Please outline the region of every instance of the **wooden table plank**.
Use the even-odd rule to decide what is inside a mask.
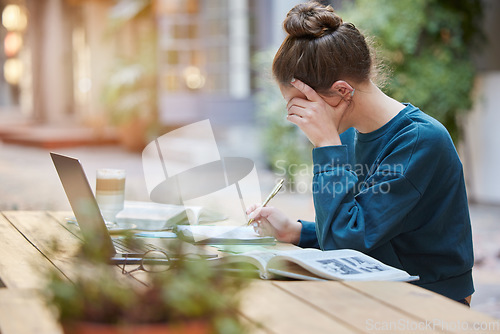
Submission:
[[[4,283],[9,288],[38,288],[43,285],[43,280],[42,269],[53,266],[37,249],[27,241],[24,237],[4,216],[0,214],[0,238],[1,242],[0,251],[0,276]]]
[[[380,303],[377,299],[372,298],[340,282],[329,281],[317,282],[285,281],[281,282],[277,281],[275,285],[305,301],[315,304],[320,312],[328,314],[339,322],[347,324],[354,327],[363,332],[380,332],[380,333],[397,331],[398,327],[407,323],[418,321],[421,319],[409,315]],[[440,331],[425,328],[418,333],[435,333]]]
[[[46,222],[45,235],[37,239],[35,243],[42,249],[65,275],[71,279],[75,269],[81,265],[75,260],[75,256],[78,252],[82,242],[81,236],[79,228],[76,224],[67,223],[66,218],[71,217],[73,212],[64,212],[46,212],[46,217],[44,221]],[[33,220],[29,223],[24,217],[21,219],[14,220],[17,225],[20,222],[25,222],[22,230],[26,232],[31,239],[33,234],[38,230],[29,225],[37,222]],[[128,276],[124,279],[133,279],[131,281],[139,287],[145,285],[146,279],[140,280],[141,274]],[[59,249],[55,252],[46,247],[47,240],[53,240],[55,239],[59,245]],[[118,278],[122,277],[122,270],[120,266],[114,266]],[[138,265],[131,265],[130,268],[136,268]],[[21,215],[25,216],[25,212]],[[142,276],[147,277],[147,275]]]
[[[70,223],[66,220],[70,219],[74,219],[76,220],[72,211],[47,211],[48,216],[52,218],[56,221],[62,226],[73,234],[78,238],[80,239],[82,238],[78,225],[75,223]]]
[[[81,242],[75,235],[63,227],[53,218],[44,211],[4,211],[3,214],[30,243],[66,275],[71,272],[71,265],[80,248]]]
[[[243,293],[242,304],[240,309],[242,314],[253,323],[262,324],[270,333],[288,333],[286,334],[301,333],[364,333],[354,328],[339,322],[331,317],[320,312],[312,306],[302,301],[278,287],[274,285],[272,281],[256,281]]]
[[[500,320],[494,318],[470,309],[466,306],[433,292],[413,285],[408,283],[396,282],[343,282],[347,285],[387,306],[420,319],[429,327],[451,332],[462,333],[478,333],[477,326],[490,326],[495,330],[482,332],[500,333]]]
[[[30,334],[34,333],[39,334],[62,334],[62,329],[56,319],[47,306],[40,299],[33,290],[5,289],[0,289],[0,332],[4,334]]]
[[[500,332],[499,320],[471,310],[462,305],[438,295],[407,283],[389,282],[314,282],[292,281],[256,281],[243,293],[241,313],[252,329],[251,333],[337,333],[442,332],[473,333],[482,332]],[[13,211],[0,213],[0,276],[8,288],[0,288],[0,334],[21,333],[60,333],[59,325],[31,289],[41,287],[42,278],[37,272],[36,267],[57,267],[70,278],[75,255],[81,243],[77,226],[66,223],[65,218],[71,216],[71,212],[34,212]],[[51,249],[56,239],[60,248],[55,252]],[[486,330],[476,331],[478,325],[491,326]]]

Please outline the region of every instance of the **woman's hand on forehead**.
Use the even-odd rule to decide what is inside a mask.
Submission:
[[[349,105],[347,101],[341,100],[336,107],[329,105],[316,91],[306,84],[296,79],[291,81],[291,85],[302,94],[294,94],[288,90],[282,89],[283,94],[285,98],[290,98],[287,102],[288,120],[298,126],[306,135],[314,146],[318,147],[322,146],[341,145],[340,138],[338,132],[338,123],[341,117]]]

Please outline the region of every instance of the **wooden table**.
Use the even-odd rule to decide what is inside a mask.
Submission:
[[[500,321],[472,310],[454,301],[407,283],[395,282],[320,282],[288,281],[262,281],[256,280],[244,294],[241,314],[257,333],[386,333],[390,332],[423,333],[431,332],[460,333],[500,333]],[[75,251],[80,243],[79,239],[71,232],[64,218],[71,214],[66,212],[26,211],[0,212],[0,280],[0,334],[47,333],[62,333],[61,328],[52,314],[35,293],[42,283],[39,268],[55,266],[64,273],[68,271]],[[56,256],[49,251],[54,240],[58,242],[61,252]]]

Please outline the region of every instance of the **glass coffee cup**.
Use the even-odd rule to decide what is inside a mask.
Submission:
[[[125,191],[125,181],[126,175],[125,170],[119,169],[112,169],[105,168],[101,169],[98,169],[96,175],[96,199],[102,215],[108,227],[116,227],[116,214],[124,209]]]

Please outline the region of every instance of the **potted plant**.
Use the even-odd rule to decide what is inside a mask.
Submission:
[[[43,292],[43,297],[57,314],[65,333],[79,334],[94,333],[241,333],[246,331],[238,315],[239,295],[246,283],[244,276],[226,275],[201,258],[179,257],[165,265],[151,266],[151,272],[144,274],[138,272],[147,270],[144,263],[140,266],[128,266],[121,271],[116,266],[106,263],[100,254],[86,254],[80,257],[74,268],[70,273],[70,279],[66,278],[55,268],[47,272],[47,284]],[[131,277],[140,274],[141,280]]]

